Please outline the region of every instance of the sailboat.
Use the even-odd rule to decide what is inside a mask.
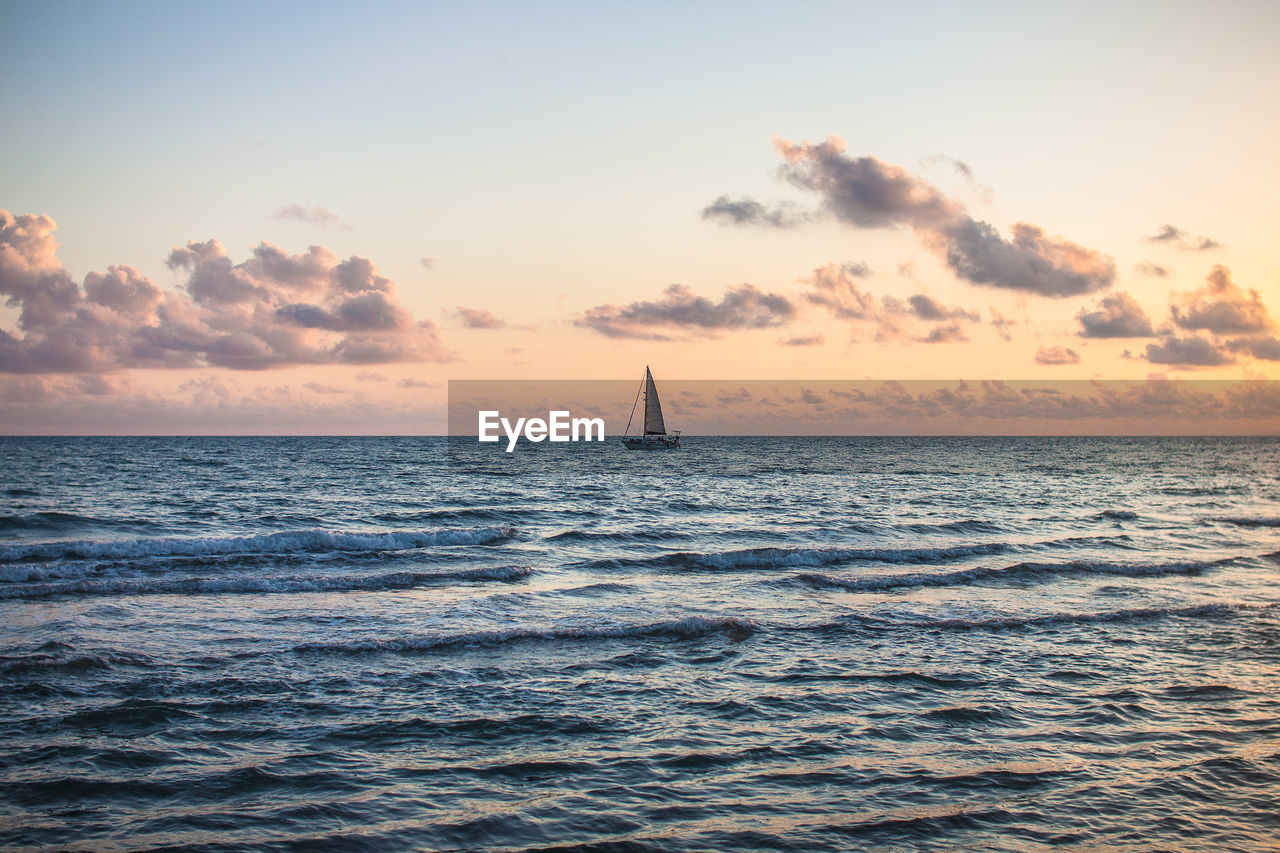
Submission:
[[[627,449],[655,450],[680,448],[680,431],[667,433],[655,382],[647,365],[632,411],[622,442]],[[640,435],[630,437],[629,432],[641,392],[644,396],[643,427]]]

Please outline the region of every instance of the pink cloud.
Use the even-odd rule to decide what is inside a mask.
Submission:
[[[1061,346],[1043,347],[1038,350],[1035,356],[1035,363],[1043,365],[1070,365],[1079,363],[1081,359],[1080,355],[1074,350]]]
[[[461,321],[464,327],[474,329],[498,329],[506,326],[506,322],[489,310],[468,308],[459,306],[453,314]]]
[[[133,267],[116,266],[86,275],[82,288],[72,280],[56,258],[55,223],[49,216],[14,215],[0,209],[0,292],[11,306],[20,308],[17,331],[0,330],[0,373],[95,373],[131,368],[184,368],[214,366],[246,370],[309,364],[367,364],[406,361],[448,361],[454,356],[441,344],[434,323],[416,320],[399,302],[394,282],[381,275],[371,261],[357,255],[344,260],[326,247],[314,246],[298,255],[264,242],[253,249],[250,258],[235,264],[219,240],[193,241],[170,252],[168,266],[187,275],[181,292],[164,291]]]

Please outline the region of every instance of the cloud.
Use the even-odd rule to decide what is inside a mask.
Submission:
[[[826,401],[825,397],[816,393],[812,389],[802,386],[800,400],[808,405],[823,405]]]
[[[947,343],[968,341],[968,339],[961,327],[955,323],[935,326],[926,336],[914,338],[917,341],[923,343]]]
[[[1105,296],[1091,311],[1082,308],[1077,316],[1082,328],[1077,334],[1085,338],[1122,338],[1149,337],[1154,335],[1150,320],[1142,309],[1128,293],[1119,292]]]
[[[876,320],[879,315],[876,296],[860,289],[856,281],[857,271],[846,265],[828,264],[814,270],[809,281],[814,288],[803,296],[808,302],[827,308],[836,317],[847,320]]]
[[[1148,261],[1142,261],[1135,265],[1135,270],[1142,274],[1157,277],[1166,277],[1170,275],[1171,271],[1168,267]]]
[[[824,337],[821,333],[811,335],[798,335],[784,339],[780,339],[776,342],[781,346],[803,347],[820,345],[824,343]]]
[[[721,195],[702,210],[701,217],[707,220],[718,220],[724,223],[736,225],[759,225],[780,228],[789,228],[810,220],[810,216],[802,214],[787,206],[781,205],[770,207],[747,197],[734,201],[727,195]]]
[[[348,389],[340,388],[342,387],[316,382],[311,381],[303,383],[303,387],[316,393],[323,394],[343,394],[348,393]]]
[[[904,302],[892,297],[885,297],[883,301],[889,310],[898,313],[908,314],[927,321],[964,320],[975,322],[980,321],[980,314],[957,306],[945,306],[925,294],[916,294],[907,298]]]
[[[1035,363],[1043,365],[1067,365],[1076,364],[1081,361],[1080,355],[1074,350],[1060,346],[1043,347],[1038,350],[1035,356]]]
[[[306,206],[296,203],[291,203],[280,208],[273,214],[273,218],[281,220],[290,220],[315,223],[327,227],[331,226],[346,230],[351,228],[343,222],[340,217],[320,204]]]
[[[857,323],[875,324],[876,341],[904,340],[912,319],[938,323],[926,336],[913,338],[918,342],[936,343],[968,340],[959,322],[976,322],[981,319],[978,313],[956,306],[946,306],[924,294],[916,294],[904,299],[893,297],[880,298],[860,288],[856,280],[857,273],[866,266],[829,263],[814,270],[808,281],[812,289],[803,294],[806,302],[826,308],[837,318]]]
[[[85,374],[74,377],[76,387],[80,393],[95,396],[113,396],[128,393],[135,389],[132,379],[126,375],[90,374]]]
[[[1185,238],[1185,233],[1179,228],[1170,224],[1165,224],[1156,234],[1143,238],[1147,242],[1153,242],[1157,243],[1166,242],[1176,242]]]
[[[866,156],[854,158],[845,155],[846,142],[833,136],[818,144],[775,138],[775,147],[783,159],[778,174],[790,184],[819,196],[821,212],[856,228],[914,227],[927,247],[938,253],[957,276],[972,283],[1054,297],[1064,297],[1103,290],[1113,284],[1116,268],[1111,258],[1045,232],[1042,228],[1022,221],[1011,226],[1012,239],[1004,239],[991,224],[973,219],[962,205],[900,167]],[[722,196],[706,210],[725,208],[724,218],[737,224],[780,227],[767,208],[752,201],[734,203]]]
[[[1013,240],[1006,240],[989,224],[965,216],[936,232],[932,242],[938,245],[946,263],[959,277],[974,283],[1030,292],[1052,297],[1064,297],[1094,292],[1109,287],[1115,279],[1115,265],[1110,258],[1058,237],[1051,237],[1040,227],[1027,223],[1015,223],[1011,228]]]
[[[1234,339],[1226,343],[1226,348],[1233,352],[1244,352],[1259,360],[1280,361],[1280,340],[1274,337],[1254,337]]]
[[[329,308],[307,303],[295,303],[282,306],[276,309],[277,317],[301,327],[337,331],[400,331],[412,325],[412,319],[408,312],[395,303],[385,294],[377,292],[365,292],[345,300]]]
[[[974,424],[974,419],[1035,419],[1049,422],[1054,431],[1070,432],[1069,423],[1100,419],[1099,427],[1107,421],[1127,421],[1139,430],[1176,421],[1199,424],[1198,432],[1212,432],[1235,420],[1280,417],[1280,383],[1260,381],[1222,383],[1213,388],[1183,381],[1151,380],[1140,382],[1073,382],[1041,386],[1019,386],[1000,381],[960,382],[952,386],[915,391],[924,383],[867,383],[847,389],[828,392],[848,405],[837,414],[848,421],[870,423],[887,418],[901,422],[909,429],[918,429],[929,424],[946,424],[951,430],[958,421]],[[996,427],[992,433],[1005,434],[1007,427]]]
[[[136,388],[115,388],[108,397],[99,392],[128,378],[119,375],[57,376],[0,376],[0,431],[8,433],[158,434],[179,435],[216,434],[368,434],[374,424],[380,434],[427,435],[447,431],[447,404],[440,394],[406,395],[380,400],[353,393],[326,393],[302,386],[241,386],[232,374],[203,374],[181,382],[177,388],[156,389],[140,382]],[[238,374],[257,378],[264,374]]]
[[[708,335],[720,330],[765,328],[779,326],[793,319],[798,311],[789,299],[779,294],[764,292],[748,283],[728,288],[718,304],[695,294],[682,284],[671,284],[657,300],[634,302],[624,306],[600,305],[587,310],[583,316],[575,320],[575,325],[589,328],[606,336],[655,340],[672,340],[662,330],[670,330]]]
[[[975,180],[974,172],[968,164],[956,158],[941,154],[932,154],[924,157],[921,162],[927,165],[937,163],[943,163],[949,165],[960,175],[967,181],[972,182]]]
[[[724,392],[717,396],[716,400],[723,405],[735,405],[747,402],[751,402],[753,399],[752,395],[745,386],[740,386],[736,391],[728,392]]]
[[[989,307],[989,311],[991,316],[990,323],[996,330],[997,334],[1005,341],[1010,341],[1012,337],[1011,329],[1016,326],[1019,322],[1005,317],[993,307]]]
[[[419,263],[427,270],[432,270],[436,265],[436,259],[431,256],[424,256],[419,259]]]
[[[233,264],[219,240],[193,241],[170,252],[168,266],[187,275],[181,292],[165,291],[130,266],[110,266],[106,272],[90,272],[79,287],[56,259],[55,222],[47,216],[16,215],[0,210],[0,290],[10,306],[20,308],[17,334],[0,328],[0,373],[97,373],[130,368],[187,368],[211,366],[254,369],[306,364],[369,363],[452,359],[429,321],[416,322],[397,300],[394,283],[380,275],[370,260],[356,256],[342,260],[329,249],[315,245],[297,256],[264,242],[255,248],[248,260]]]
[[[1261,332],[1272,328],[1273,324],[1257,290],[1251,288],[1247,294],[1232,282],[1229,269],[1217,264],[1206,277],[1207,286],[1200,290],[1184,293],[1172,307],[1173,322],[1185,329],[1206,331],[1216,334],[1232,334]]]
[[[461,320],[464,327],[472,329],[496,329],[506,327],[506,322],[499,318],[490,311],[483,309],[473,309],[460,306],[454,311],[454,316]]]
[[[1156,234],[1143,238],[1145,242],[1173,245],[1186,250],[1197,251],[1203,251],[1221,248],[1221,243],[1212,238],[1203,236],[1194,237],[1184,230],[1171,224],[1164,224]]]
[[[412,378],[402,378],[397,383],[398,387],[405,388],[432,388],[437,387],[437,383],[431,381]]]
[[[905,224],[917,227],[938,227],[954,222],[961,214],[961,208],[930,185],[913,177],[903,169],[871,157],[850,158],[844,155],[846,143],[837,137],[829,137],[824,143],[812,144],[807,141],[798,144],[775,137],[775,148],[785,161],[779,171],[781,176],[796,187],[819,194],[824,208],[842,222],[859,227],[888,227]]]
[[[1199,336],[1180,338],[1175,335],[1167,335],[1158,343],[1147,344],[1145,357],[1150,363],[1191,367],[1210,367],[1227,365],[1235,362],[1235,358],[1211,341]]]

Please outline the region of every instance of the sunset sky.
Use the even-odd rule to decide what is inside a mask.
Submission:
[[[243,4],[57,3],[0,5],[4,127],[0,147],[0,433],[441,433],[448,379],[638,379],[646,363],[664,379],[1280,379],[1280,263],[1276,207],[1280,181],[1280,4],[1166,2],[1111,4],[642,4]]]

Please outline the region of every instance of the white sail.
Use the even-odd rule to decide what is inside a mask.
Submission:
[[[650,370],[646,366],[645,385],[644,435],[665,435],[666,431],[661,407],[653,378]]]

